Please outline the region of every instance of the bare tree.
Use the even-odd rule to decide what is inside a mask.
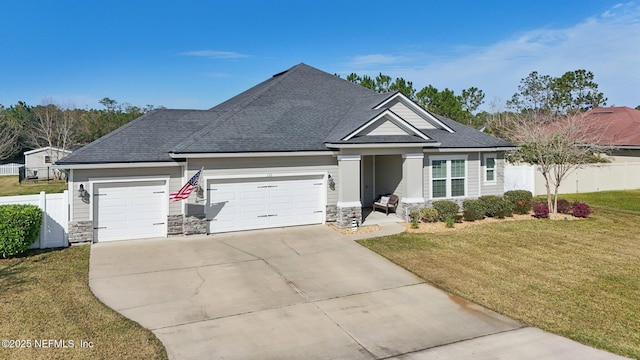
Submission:
[[[19,133],[17,128],[7,117],[5,113],[4,108],[0,108],[0,160],[6,159],[15,153],[17,149],[17,140]]]
[[[514,162],[525,162],[538,167],[545,181],[547,196],[547,204],[553,213],[557,213],[557,200],[558,190],[563,180],[574,170],[588,164],[608,161],[600,155],[611,148],[603,145],[601,135],[604,131],[603,127],[608,125],[587,120],[582,113],[562,119],[536,113],[523,114],[511,114],[505,118],[500,119],[491,125],[498,135],[507,139],[520,147],[509,155],[510,160]]]
[[[36,147],[49,147],[48,155],[53,163],[59,159],[61,151],[54,151],[53,147],[63,151],[69,148],[74,142],[77,134],[75,117],[72,111],[68,109],[64,109],[52,102],[49,102],[44,105],[40,105],[33,108],[34,118],[28,132],[28,140],[31,146]],[[59,178],[59,173],[57,170],[53,172],[55,178]]]

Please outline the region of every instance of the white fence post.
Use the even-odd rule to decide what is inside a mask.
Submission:
[[[41,229],[38,241],[39,241],[39,247],[40,249],[44,248],[44,245],[46,241],[47,218],[47,209],[46,194],[43,190],[39,194],[39,206],[42,211],[43,216],[42,217]]]

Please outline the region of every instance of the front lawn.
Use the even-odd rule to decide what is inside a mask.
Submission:
[[[3,341],[3,346],[0,350],[0,358],[21,359],[166,359],[167,355],[163,346],[154,334],[122,316],[104,305],[95,298],[88,287],[89,246],[75,246],[63,250],[43,251],[30,251],[23,257],[0,260],[0,337]],[[24,348],[7,348],[7,345],[20,345]],[[4,343],[5,338],[13,343]]]
[[[42,191],[49,193],[60,193],[67,189],[67,183],[63,180],[40,181],[36,182],[32,181],[23,181],[21,184],[18,180],[18,176],[0,176],[0,196],[12,196],[23,195],[38,194]]]
[[[594,193],[565,194],[558,197],[563,198],[571,202],[574,200],[585,202],[591,205],[603,208],[640,212],[640,190],[628,190],[624,191],[606,191]]]
[[[361,241],[360,243],[441,288],[532,326],[565,336],[580,342],[640,360],[640,259],[640,234],[637,230],[640,213],[635,211],[640,191],[616,193],[615,201],[603,201],[609,207],[602,207],[598,199],[607,196],[582,194],[578,197],[561,196],[569,200],[577,199],[594,205],[595,214],[586,220],[574,221],[554,221],[546,219],[495,222],[438,234],[403,234]]]

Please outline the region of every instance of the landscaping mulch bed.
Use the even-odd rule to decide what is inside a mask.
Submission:
[[[402,223],[408,233],[436,233],[451,232],[479,225],[498,222],[511,221],[536,220],[544,221],[544,220],[567,221],[582,220],[581,218],[577,218],[570,214],[549,214],[549,219],[536,219],[531,214],[521,215],[515,214],[511,217],[507,217],[503,219],[492,218],[488,217],[484,219],[471,222],[467,221],[464,221],[460,223],[456,223],[453,228],[448,228],[444,222],[428,223],[419,223],[418,228],[412,228],[411,223]]]
[[[378,225],[374,225],[364,226],[358,227],[358,231],[354,231],[350,228],[339,228],[331,224],[327,225],[334,230],[344,235],[365,234],[375,232],[381,229]]]

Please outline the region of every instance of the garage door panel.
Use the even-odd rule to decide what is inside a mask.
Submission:
[[[228,180],[224,183],[213,183],[209,184],[210,205],[207,206],[207,217],[209,221],[211,233],[309,224],[322,223],[324,214],[322,196],[324,187],[321,179],[290,177],[285,180],[257,181],[242,183],[240,178],[236,181]],[[215,204],[224,198],[229,201],[229,206],[215,208]]]
[[[96,194],[94,198],[94,225],[96,229],[96,241],[107,241],[166,236],[166,209],[168,205],[168,198],[165,191],[165,181],[131,181],[133,182],[97,184],[94,186]]]

